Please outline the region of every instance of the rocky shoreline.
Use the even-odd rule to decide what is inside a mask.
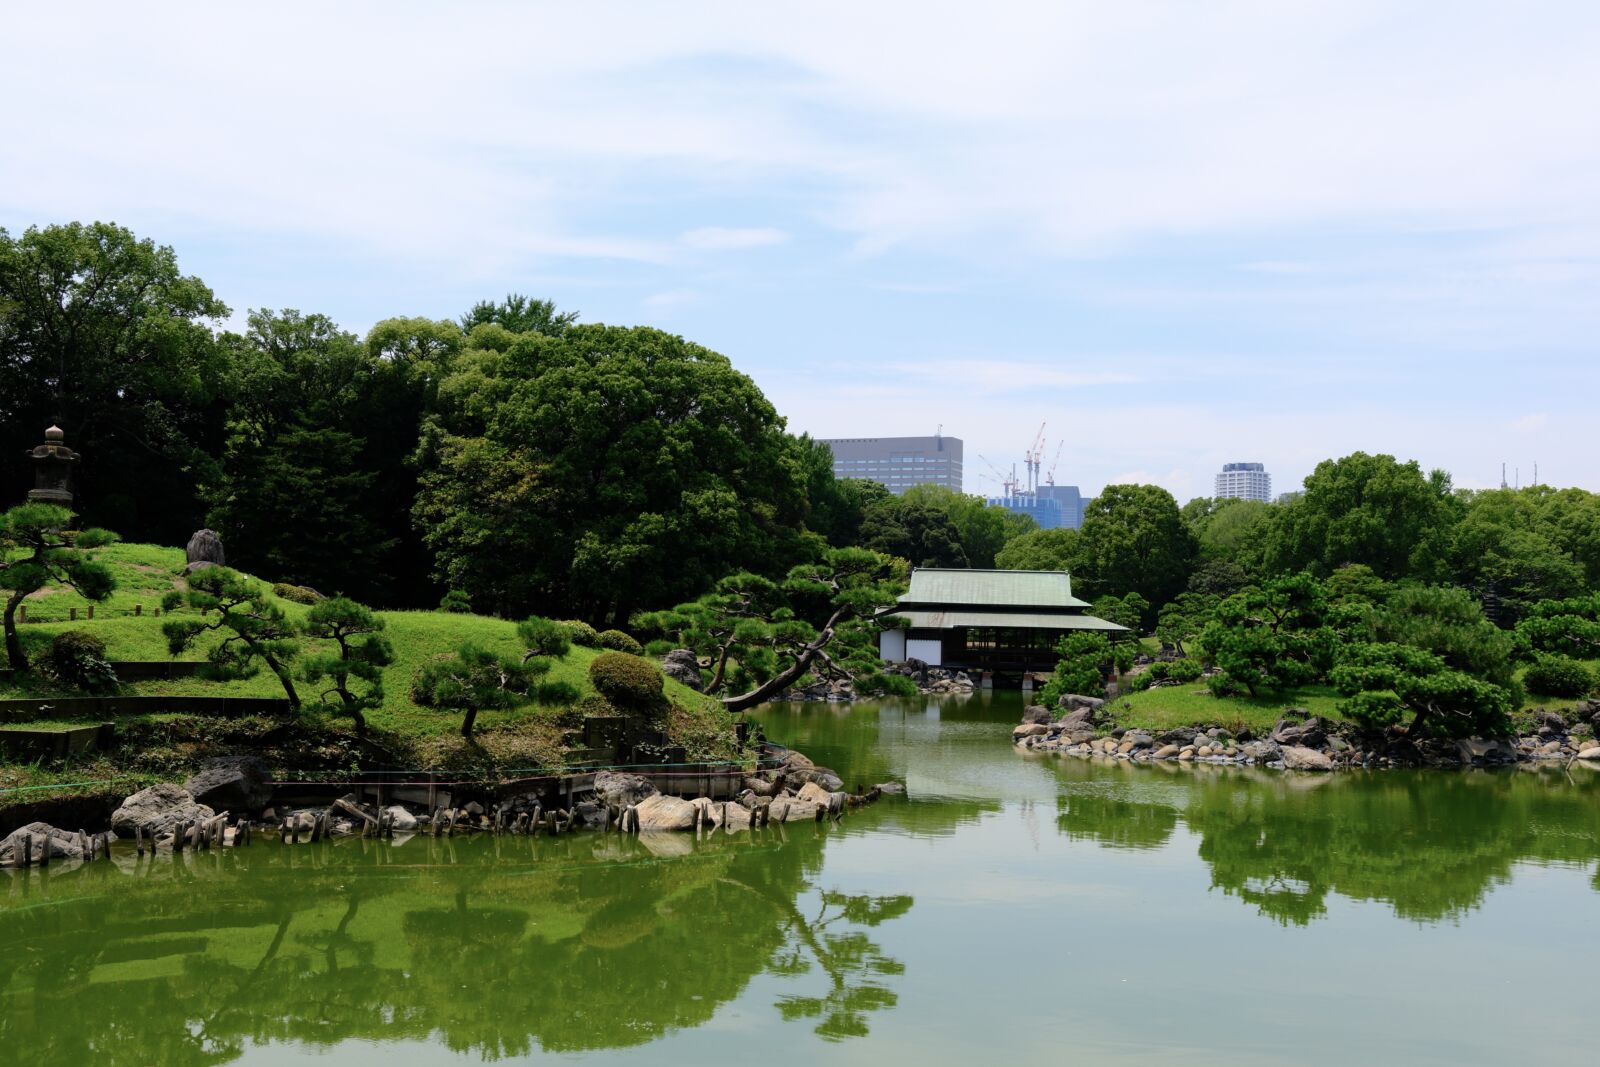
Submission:
[[[1063,697],[1060,718],[1040,704],[1026,707],[1022,723],[1013,729],[1013,743],[1019,750],[1088,758],[1262,766],[1274,769],[1324,772],[1345,769],[1376,769],[1398,767],[1489,767],[1548,761],[1579,762],[1600,768],[1600,700],[1591,700],[1564,713],[1553,711],[1538,712],[1532,733],[1499,739],[1424,740],[1415,743],[1401,735],[1360,735],[1342,724],[1329,723],[1289,708],[1267,736],[1258,738],[1248,730],[1233,732],[1219,726],[1187,726],[1160,732],[1117,726],[1106,717],[1104,700],[1077,695]]]
[[[920,667],[913,663],[885,664],[884,673],[908,678],[916,685],[919,696],[969,694],[976,690],[977,685],[967,673],[935,667]],[[819,681],[807,686],[790,689],[779,695],[778,700],[805,702],[848,702],[861,698],[850,679]]]
[[[558,835],[576,831],[641,833],[757,830],[786,823],[839,821],[849,810],[905,791],[898,783],[884,783],[850,793],[834,771],[817,765],[799,752],[786,751],[775,765],[744,775],[741,790],[730,799],[686,798],[662,792],[647,776],[603,769],[584,788],[566,793],[569,806],[544,808],[535,791],[480,797],[429,812],[401,804],[364,805],[353,792],[322,806],[276,807],[268,769],[250,756],[217,760],[181,785],[162,782],[128,796],[111,815],[108,828],[89,834],[35,821],[14,830],[0,842],[0,867],[32,867],[55,860],[74,864],[108,856],[113,840],[131,840],[140,854],[237,847],[260,835],[291,845],[352,836],[400,840],[413,835],[499,834]]]

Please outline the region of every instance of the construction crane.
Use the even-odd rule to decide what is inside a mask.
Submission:
[[[1045,422],[1041,422],[1039,430],[1031,445],[1025,453],[1025,463],[1027,471],[1027,491],[1031,493],[1035,492],[1039,483],[1039,477],[1045,445]]]
[[[1005,474],[983,455],[979,454],[979,459],[988,466],[1004,489],[1004,496],[1009,497],[1016,495],[1018,485],[1014,468],[1009,476]]]
[[[1045,476],[1045,484],[1053,487],[1055,484],[1055,475],[1064,446],[1064,438],[1058,444],[1058,448],[1051,465]]]

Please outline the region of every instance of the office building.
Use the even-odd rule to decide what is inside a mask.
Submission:
[[[878,482],[897,494],[917,485],[929,484],[945,486],[958,493],[963,491],[963,441],[958,438],[937,434],[933,436],[830,439],[821,440],[833,451],[833,469],[836,477],[865,479]]]
[[[1271,477],[1262,463],[1240,462],[1225,464],[1222,471],[1216,475],[1214,496],[1218,499],[1245,499],[1270,502],[1272,498],[1271,487]]]
[[[1078,530],[1082,525],[1086,507],[1089,502],[1082,495],[1077,485],[1047,485],[1038,486],[1036,493],[1040,498],[1056,501],[1060,510],[1060,527]]]

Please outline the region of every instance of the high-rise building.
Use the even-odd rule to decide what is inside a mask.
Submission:
[[[834,475],[840,478],[858,478],[879,482],[897,495],[916,485],[929,484],[945,486],[958,493],[963,491],[963,441],[958,438],[938,434],[924,437],[903,437],[823,439],[832,451]]]
[[[1068,528],[1077,530],[1082,525],[1086,503],[1077,486],[1042,485],[1031,491],[1021,490],[1013,495],[986,498],[989,505],[1003,507],[1015,513],[1030,515],[1042,529]]]
[[[1061,511],[1060,526],[1064,528],[1077,529],[1081,527],[1088,501],[1084,499],[1077,485],[1058,485],[1046,484],[1038,487],[1036,491],[1040,498],[1057,501]]]
[[[1271,477],[1262,463],[1254,462],[1225,463],[1222,471],[1216,475],[1214,496],[1218,499],[1245,499],[1271,502]]]

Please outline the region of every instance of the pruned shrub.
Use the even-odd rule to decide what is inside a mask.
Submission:
[[[623,652],[635,656],[642,656],[646,653],[644,647],[634,638],[621,630],[609,629],[598,634],[599,647],[614,651]]]
[[[541,683],[534,689],[534,697],[539,704],[549,706],[576,704],[581,695],[577,687],[568,682],[556,680]]]
[[[589,668],[590,679],[601,696],[624,713],[651,720],[658,719],[665,714],[664,676],[656,666],[635,655],[619,652],[605,652],[595,658]]]
[[[518,624],[517,633],[529,656],[547,656],[557,659],[563,658],[570,652],[571,642],[569,630],[565,624],[537,616],[531,616]]]
[[[1540,695],[1576,698],[1588,695],[1596,686],[1595,674],[1586,666],[1577,660],[1557,655],[1538,655],[1526,672],[1523,681],[1527,691]]]
[[[450,590],[442,597],[438,607],[439,611],[449,613],[472,613],[472,608],[470,597],[466,593],[460,590]]]
[[[304,605],[313,605],[325,599],[320,593],[310,587],[288,583],[280,583],[272,585],[272,592],[281,599]]]
[[[91,633],[80,630],[67,630],[56,635],[52,640],[45,664],[48,674],[61,685],[93,693],[109,692],[116,688],[118,680],[114,670],[107,660],[104,642]]]
[[[567,629],[569,638],[572,644],[589,648],[600,648],[600,640],[599,633],[589,624],[580,620],[567,620],[561,623]]]
[[[1180,658],[1167,663],[1167,677],[1181,683],[1188,683],[1198,681],[1203,675],[1203,668],[1198,660],[1187,658]]]

